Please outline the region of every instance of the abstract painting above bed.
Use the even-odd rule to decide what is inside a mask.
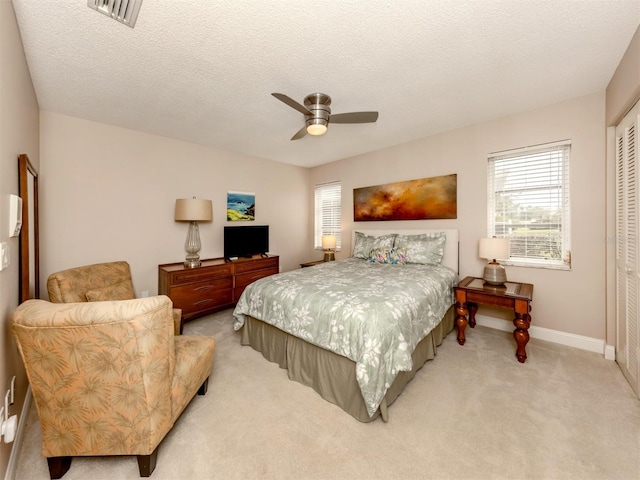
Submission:
[[[453,288],[458,278],[456,271],[441,265],[378,263],[358,258],[351,258],[274,275],[257,281],[249,285],[240,298],[234,311],[234,329],[239,330],[244,324],[245,316],[251,316],[308,342],[350,359],[356,363],[356,375],[369,415],[374,414],[388,389],[399,372],[412,370],[412,353],[418,343],[436,326],[453,302]]]

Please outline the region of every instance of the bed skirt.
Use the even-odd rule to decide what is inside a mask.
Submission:
[[[400,372],[388,390],[378,409],[373,416],[369,417],[355,374],[356,363],[352,360],[306,342],[260,320],[247,316],[241,332],[241,345],[250,345],[268,360],[287,370],[289,379],[299,382],[312,388],[326,400],[338,406],[361,422],[371,422],[381,415],[384,421],[388,420],[387,408],[399,395],[407,384],[424,364],[435,357],[437,348],[442,342],[446,335],[453,330],[455,311],[453,305],[445,314],[441,321],[418,345],[412,356],[414,368],[409,372]]]

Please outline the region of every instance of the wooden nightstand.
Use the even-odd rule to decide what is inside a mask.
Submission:
[[[302,263],[300,265],[301,268],[311,267],[317,265],[324,263],[325,263],[324,260],[317,260],[319,261],[314,261]]]
[[[515,316],[513,321],[515,328],[513,335],[517,344],[516,357],[520,363],[524,363],[527,358],[525,348],[530,338],[528,331],[531,320],[530,314],[533,289],[533,285],[528,283],[506,282],[504,287],[487,286],[482,278],[472,277],[466,277],[455,287],[456,307],[456,325],[458,333],[457,339],[460,346],[465,344],[465,329],[468,323],[472,328],[476,325],[475,316],[479,304],[489,305],[514,310]]]

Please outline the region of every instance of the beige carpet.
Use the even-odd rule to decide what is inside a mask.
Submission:
[[[481,327],[468,331],[466,346],[460,347],[451,333],[444,341],[435,360],[428,362],[389,410],[390,422],[361,423],[321,398],[312,389],[288,380],[286,373],[249,347],[241,347],[228,310],[186,324],[185,334],[213,334],[219,342],[207,396],[195,398],[160,446],[157,466],[152,479],[422,479],[640,479],[640,404],[615,363],[592,353],[535,340],[528,343],[528,362],[519,365],[514,356],[514,342],[510,334]],[[135,457],[74,458],[65,480],[138,479],[138,469]],[[16,480],[49,479],[46,461],[40,454],[41,433],[36,413],[31,408],[17,470]]]

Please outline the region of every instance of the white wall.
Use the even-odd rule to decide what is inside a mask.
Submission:
[[[10,313],[18,306],[19,284],[19,237],[9,237],[8,226],[9,194],[19,194],[18,181],[18,155],[26,152],[35,168],[39,166],[38,104],[29,73],[15,16],[11,2],[2,0],[0,4],[0,199],[0,242],[8,243],[10,250],[10,266],[0,273],[0,391],[4,399],[4,393],[9,387],[11,378],[16,375],[16,402],[10,409],[10,415],[21,413],[27,388],[26,375],[9,329]],[[0,443],[0,477],[4,478],[13,444]]]
[[[484,261],[477,256],[478,240],[487,235],[487,157],[489,153],[566,139],[572,140],[571,165],[571,213],[572,271],[512,267],[507,267],[508,279],[533,283],[532,325],[605,340],[605,153],[604,94],[600,93],[543,108],[448,132],[314,168],[311,173],[312,185],[339,179],[342,183],[344,249],[336,257],[345,257],[350,251],[350,233],[353,228],[458,228],[460,232],[460,276],[480,276]],[[375,222],[353,222],[353,188],[455,173],[458,177],[458,218],[454,220]],[[508,312],[481,307],[479,313],[510,319]]]
[[[44,111],[40,115],[42,168],[39,176],[41,229],[41,291],[46,297],[46,278],[50,273],[71,267],[105,261],[126,260],[131,264],[134,287],[138,296],[144,290],[157,294],[158,264],[184,261],[187,224],[173,221],[175,199],[197,197],[213,200],[214,219],[212,223],[199,223],[202,245],[201,258],[221,257],[223,253],[223,226],[245,224],[226,221],[226,199],[229,189],[256,193],[256,220],[251,224],[270,224],[270,251],[280,255],[281,270],[294,269],[303,260],[312,237],[307,228],[309,185],[307,169],[250,157]]]

